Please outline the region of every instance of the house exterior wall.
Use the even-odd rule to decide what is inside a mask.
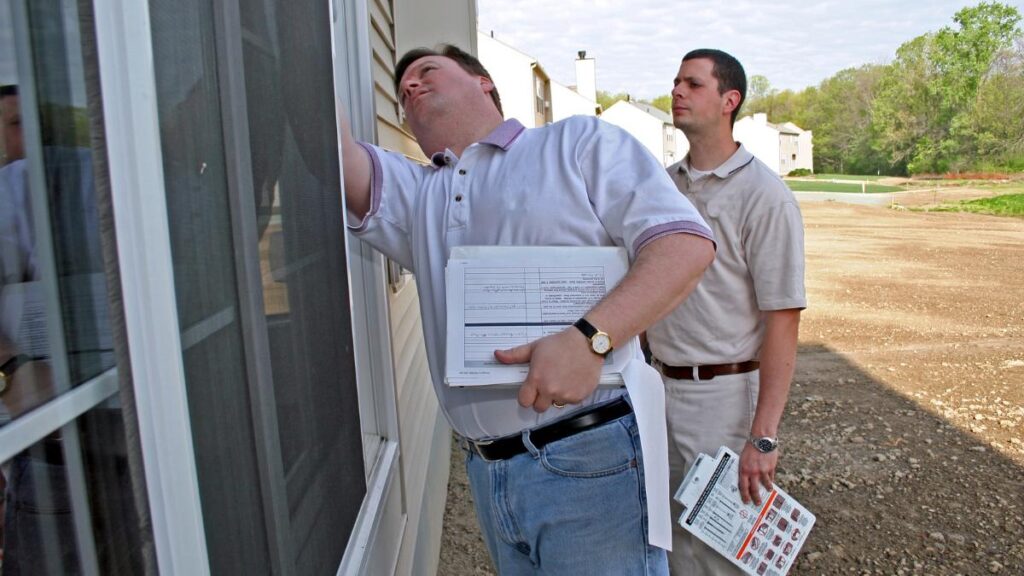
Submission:
[[[678,146],[675,153],[667,156],[666,143],[666,124],[661,120],[625,101],[618,101],[601,114],[601,118],[606,121],[622,128],[639,140],[664,166],[671,164],[666,161],[670,158],[677,160],[682,156],[678,156]],[[673,138],[675,130],[672,130]]]
[[[556,82],[550,82],[551,91],[552,113],[552,121],[556,122],[574,115],[583,115],[592,116],[596,115],[597,102],[586,99],[575,91]]]
[[[778,130],[767,125],[766,114],[756,114],[752,117],[744,117],[737,121],[733,128],[733,136],[736,141],[740,142],[754,155],[777,173],[781,173],[780,158],[780,143]]]
[[[799,150],[799,135],[783,132],[779,134],[779,146],[780,150],[779,161],[779,171],[780,175],[785,175],[797,168],[797,162]]]
[[[526,126],[537,126],[537,116],[534,63],[535,59],[483,33],[477,33],[478,57],[491,76],[500,95],[505,119],[515,118]]]

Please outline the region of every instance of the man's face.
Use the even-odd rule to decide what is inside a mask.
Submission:
[[[713,63],[710,59],[698,58],[682,62],[672,90],[672,112],[674,125],[685,133],[705,131],[716,127],[722,122],[730,123],[730,114],[734,106],[730,107],[730,99],[738,100],[738,91],[728,91],[724,94],[719,94],[718,80],[713,75]]]
[[[0,98],[0,126],[2,126],[2,133],[6,163],[25,158],[19,102],[18,96],[11,95]]]
[[[413,62],[406,70],[400,82],[400,101],[414,135],[419,127],[428,126],[432,118],[447,114],[458,113],[462,107],[460,104],[470,98],[488,97],[489,88],[493,86],[488,79],[473,75],[463,69],[452,59],[442,56],[425,56]]]

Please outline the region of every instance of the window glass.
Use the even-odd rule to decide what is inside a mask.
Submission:
[[[153,538],[142,516],[148,514],[140,472],[133,481],[125,429],[134,427],[117,399],[116,376],[98,377],[116,366],[107,283],[116,272],[108,263],[111,244],[104,245],[100,214],[101,198],[108,198],[102,114],[91,4],[74,0],[0,1],[0,247],[0,365],[7,365],[0,387],[0,447],[8,449],[0,466],[0,558],[3,576],[27,574],[145,574],[142,552]],[[55,401],[78,385],[99,391],[85,394],[91,404],[77,420],[62,427]],[[52,424],[50,429],[4,426],[31,413]]]
[[[202,0],[151,0],[150,6],[172,254],[193,435],[210,562],[214,574],[265,573],[271,548],[283,552],[279,562],[301,574],[328,573],[337,569],[366,490],[354,370],[334,104],[328,3],[310,0],[243,0],[235,7]],[[233,93],[232,88],[241,77],[244,89]],[[241,60],[224,56],[240,52]],[[256,298],[258,310],[247,304]]]

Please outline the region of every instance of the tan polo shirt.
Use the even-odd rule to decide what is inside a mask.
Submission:
[[[667,169],[679,189],[694,205],[712,229],[717,242],[716,258],[688,299],[665,318],[650,328],[647,333],[653,355],[668,365],[685,366],[739,362],[758,358],[765,328],[760,312],[807,307],[804,280],[804,239],[802,218],[795,196],[774,172],[741,145],[724,164],[705,176],[691,181],[688,156]]]

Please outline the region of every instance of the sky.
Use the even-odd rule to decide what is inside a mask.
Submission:
[[[774,88],[798,90],[815,85],[842,69],[868,64],[890,62],[900,44],[922,34],[955,25],[952,18],[960,8],[977,5],[979,1],[949,0],[736,0],[726,3],[702,1],[600,0],[477,0],[479,30],[536,58],[552,79],[567,86],[575,84],[573,60],[580,49],[596,60],[598,90],[626,93],[638,98],[650,98],[669,93],[683,53],[696,48],[717,48],[733,54],[743,64],[748,76],[764,75]],[[1002,1],[1024,14],[1024,0]]]

